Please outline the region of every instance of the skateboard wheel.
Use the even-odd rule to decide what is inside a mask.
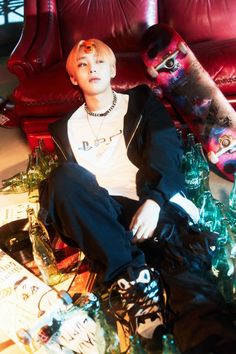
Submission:
[[[219,159],[216,154],[212,151],[211,151],[207,154],[209,161],[210,159],[210,162],[214,164],[218,163]]]
[[[62,290],[58,292],[58,298],[60,298],[63,302],[65,305],[69,305],[73,303],[73,301],[71,297],[65,290]]]

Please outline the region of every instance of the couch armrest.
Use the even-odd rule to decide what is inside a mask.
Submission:
[[[30,63],[27,59],[27,55],[31,48],[33,43],[36,36],[37,26],[37,0],[24,0],[24,24],[21,36],[16,46],[10,56],[7,63],[8,70],[17,76],[21,80],[26,77],[32,72],[32,68]]]
[[[25,23],[21,38],[8,61],[8,69],[12,72],[21,80],[47,67],[61,59],[62,57],[60,41],[59,27],[57,15],[57,7],[56,0],[25,0],[24,8],[25,12]]]
[[[62,59],[61,41],[60,37],[59,24],[57,10],[57,0],[38,0],[38,8],[37,35],[34,41],[33,46],[28,54],[28,58],[32,65],[35,71],[39,71],[44,68],[49,66]]]

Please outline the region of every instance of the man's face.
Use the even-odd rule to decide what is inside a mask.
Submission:
[[[103,59],[98,58],[95,51],[92,53],[85,53],[84,51],[80,51],[77,60],[74,75],[71,79],[72,83],[79,86],[82,90],[85,95],[92,95],[101,93],[106,91],[110,87],[110,83],[111,79],[115,76],[115,68],[111,64],[107,58]]]

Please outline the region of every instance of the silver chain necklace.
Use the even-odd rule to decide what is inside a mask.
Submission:
[[[99,138],[100,140],[99,136],[106,116],[113,110],[117,103],[117,96],[115,92],[113,90],[113,100],[112,104],[108,110],[102,113],[97,113],[91,112],[89,111],[87,106],[85,102],[84,107],[87,114],[86,117],[91,131],[94,136],[95,139],[94,144],[97,148],[100,145]],[[98,129],[97,134],[95,131],[90,121],[89,116],[96,117],[102,117],[102,119]]]
[[[97,148],[99,145],[99,138],[100,132],[104,122],[106,116],[103,116],[103,119],[102,119],[98,129],[98,132],[97,133],[95,132],[93,127],[92,126],[92,125],[88,116],[88,114],[86,111],[87,115],[87,120],[91,131],[95,139],[94,142],[94,144]]]

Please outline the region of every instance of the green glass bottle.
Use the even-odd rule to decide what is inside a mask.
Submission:
[[[201,192],[208,190],[210,190],[209,183],[209,165],[203,151],[202,144],[200,143],[196,143],[193,148],[194,148],[195,159],[197,166],[199,174],[201,186],[200,189]]]
[[[234,294],[235,262],[235,256],[236,248],[234,240],[231,235],[230,224],[228,219],[224,218],[221,223],[221,231],[218,237],[217,242],[217,247],[212,259],[212,270],[213,274],[217,277],[217,281],[218,287],[225,299],[229,303],[233,303]]]
[[[49,153],[46,148],[43,140],[39,140],[38,146],[35,150],[37,149],[37,164],[41,175],[41,179],[45,179],[53,169],[57,166],[56,155],[52,153]]]
[[[227,241],[224,243],[227,243],[231,258],[235,258],[236,256],[236,242],[235,235],[232,231],[231,225],[230,221],[226,218],[225,217],[222,221],[222,229],[221,234],[219,239],[221,242],[221,239]]]
[[[32,245],[33,257],[36,264],[41,274],[44,281],[49,285],[54,285],[62,281],[65,277],[58,269],[55,257],[52,249],[50,245],[50,239],[47,231],[45,227],[41,221],[37,217],[35,212],[33,208],[28,208],[27,213],[29,224],[29,235]]]
[[[194,159],[194,155],[193,152],[188,151],[185,155],[185,160],[184,165],[185,163],[185,169],[184,174],[187,197],[195,203],[196,203],[199,197],[200,193],[200,179],[197,167]]]
[[[185,166],[185,143],[183,137],[183,133],[181,129],[177,129],[176,132],[177,130],[177,134],[179,141],[181,147],[183,152],[182,161],[181,169],[184,174]]]
[[[168,334],[164,334],[162,338],[163,342],[163,349],[162,354],[180,354],[180,352],[176,346],[173,336],[174,335]]]
[[[200,211],[199,226],[202,231],[207,231],[214,232],[215,228],[215,224],[217,219],[218,209],[216,206],[214,199],[210,191],[204,191],[202,195],[202,200],[201,202]]]
[[[232,218],[232,219],[236,221],[236,171],[234,174],[234,180],[232,188],[229,195],[229,211]]]
[[[40,175],[38,169],[36,165],[36,158],[35,154],[30,154],[28,157],[28,165],[25,173],[26,173],[28,185],[28,192],[30,192],[39,186],[38,185],[38,184],[40,180]]]
[[[0,193],[8,194],[11,193],[23,193],[28,192],[30,195],[32,191],[38,188],[39,182],[45,179],[49,174],[58,164],[58,162],[56,154],[50,153],[46,150],[42,141],[39,141],[39,146],[36,147],[34,153],[28,154],[28,162],[26,170],[24,172],[20,172],[13,176],[9,178],[2,181],[2,186],[0,189]]]
[[[145,354],[146,352],[142,346],[141,342],[137,334],[134,334],[136,335],[130,336],[130,347],[127,352],[127,354]]]
[[[28,172],[33,170],[34,162],[34,158],[32,154],[28,154],[28,162],[27,167],[25,172],[20,172],[13,176],[7,179],[2,181],[3,187],[1,190],[4,193],[24,193],[28,191],[30,187],[31,183]]]
[[[233,260],[230,255],[230,251],[227,244],[223,243],[219,241],[217,244],[216,250],[213,255],[212,260],[212,270],[213,274],[217,277],[217,282],[219,290],[222,294],[226,301],[226,302],[231,303],[233,302],[233,280],[234,268],[234,264]]]
[[[186,149],[187,152],[193,152],[195,143],[196,143],[194,134],[190,132],[190,133],[187,134]]]
[[[222,203],[218,200],[213,200],[215,201],[216,211],[215,221],[214,223],[213,232],[220,234],[222,229],[222,221],[225,219],[224,204]]]

